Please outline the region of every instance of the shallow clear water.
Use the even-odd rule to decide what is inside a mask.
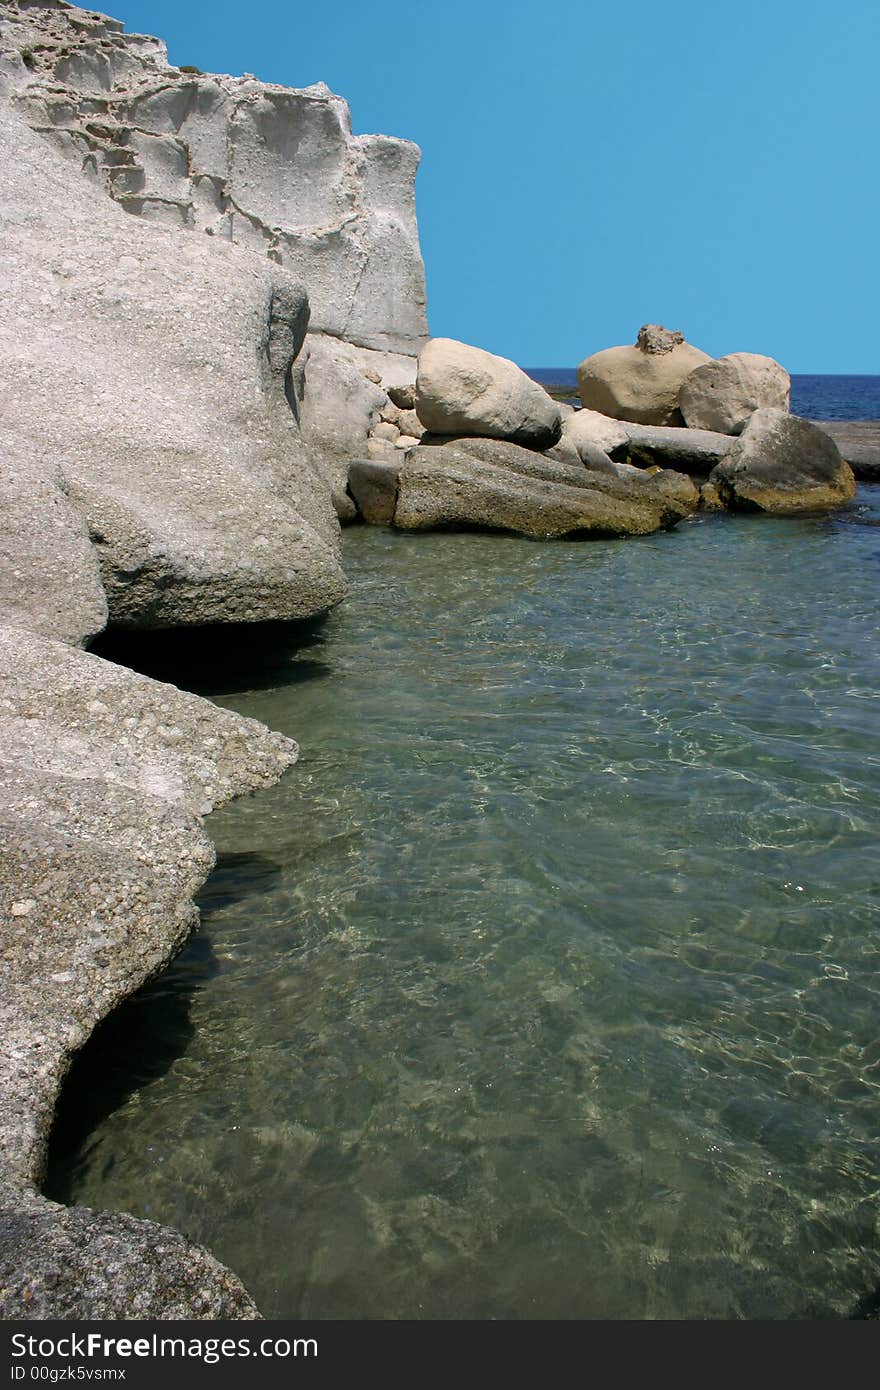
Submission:
[[[647,540],[550,545],[497,536],[348,531],[344,551],[353,596],[321,625],[247,638],[248,646],[190,650],[189,683],[299,738],[303,759],[278,787],[212,817],[221,862],[203,897],[203,931],[168,973],[121,1011],[67,1093],[69,1114],[94,1101],[90,1133],[61,1125],[48,1187],[63,1199],[130,1210],[179,1227],[236,1269],[270,1316],[376,1318],[786,1318],[845,1315],[880,1279],[880,928],[877,588],[880,577],[880,507],[863,491],[860,510],[839,521],[706,517]]]

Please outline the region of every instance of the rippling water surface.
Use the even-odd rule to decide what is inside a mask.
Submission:
[[[845,1315],[880,1279],[880,929],[877,589],[880,572],[878,510],[863,492],[860,509],[839,522],[706,517],[638,541],[544,544],[481,534],[413,536],[362,528],[345,535],[352,597],[320,626],[192,656],[184,681],[299,738],[303,759],[275,790],[234,804],[211,820],[221,861],[203,896],[203,928],[182,959],[116,1017],[67,1093],[80,1125],[61,1125],[49,1189],[67,1200],[122,1208],[180,1227],[236,1269],[270,1316],[377,1318],[809,1317]]]

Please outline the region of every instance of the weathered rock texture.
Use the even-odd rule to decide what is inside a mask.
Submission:
[[[325,482],[313,468],[286,395],[290,364],[301,348],[309,315],[305,290],[274,262],[215,238],[187,236],[129,217],[110,201],[100,200],[57,154],[27,128],[0,95],[0,129],[6,154],[0,175],[4,227],[0,267],[0,431],[58,470],[72,505],[86,518],[99,558],[112,620],[126,625],[153,626],[309,616],[342,598],[346,588],[337,559],[338,529]]]
[[[0,1303],[5,1317],[253,1316],[254,1307],[236,1280],[207,1255],[171,1233],[127,1217],[65,1211],[37,1197],[55,1100],[73,1052],[87,1039],[96,1021],[167,962],[197,921],[192,897],[213,866],[213,853],[200,819],[235,794],[270,784],[296,759],[296,745],[254,722],[66,645],[20,628],[0,627],[0,784],[4,809],[0,833],[3,873],[0,889],[0,1025],[5,1043],[0,1058]]]
[[[629,469],[626,476],[588,471],[585,467],[557,462],[509,442],[486,439],[459,439],[442,445],[421,445],[407,455],[399,471],[393,524],[403,529],[473,526],[510,531],[536,538],[552,538],[576,534],[610,536],[647,534],[675,524],[697,507],[698,493],[690,479],[668,471],[652,475]]]
[[[70,502],[61,468],[27,441],[0,432],[0,613],[3,621],[80,645],[105,628],[108,611],[96,552],[90,543],[85,520]]]
[[[709,479],[726,505],[735,508],[785,514],[824,511],[842,506],[854,496],[856,485],[852,470],[842,459],[835,443],[822,429],[783,411],[768,408],[755,411],[744,431],[733,444],[729,454],[712,472]]]
[[[558,405],[547,393],[512,362],[481,349],[449,339],[437,338],[428,342],[419,355],[416,385],[416,412],[425,430],[438,435],[468,435],[503,439],[540,449],[554,444],[560,438],[562,419]]]
[[[413,143],[380,135],[353,136],[347,104],[321,83],[299,91],[242,77],[189,73],[168,65],[164,43],[144,35],[127,35],[119,21],[52,0],[15,0],[3,5],[2,49],[18,62],[16,103],[27,122],[128,213],[245,245],[283,266],[309,287],[313,328],[371,348],[415,354],[426,335],[424,274],[415,219],[414,183],[420,152]]]
[[[656,325],[645,325],[640,331],[636,345],[607,348],[585,359],[578,367],[579,392],[583,406],[617,419],[652,425],[680,425],[684,422],[679,409],[679,391],[686,378],[698,367],[711,360],[707,354],[684,341],[680,333],[672,333]]]
[[[679,397],[680,410],[688,427],[730,434],[739,434],[755,410],[766,407],[788,411],[790,400],[790,376],[783,366],[772,358],[752,353],[733,353],[706,363],[694,370],[682,384]]]

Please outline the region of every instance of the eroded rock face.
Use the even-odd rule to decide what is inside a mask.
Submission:
[[[556,402],[512,362],[479,348],[450,339],[434,338],[424,347],[419,355],[415,397],[416,414],[427,432],[443,436],[466,435],[504,439],[538,449],[549,447],[560,438],[563,418]]]
[[[61,470],[69,502],[85,518],[97,553],[112,620],[129,626],[161,626],[298,617],[321,612],[345,595],[338,557],[338,528],[326,484],[314,468],[285,394],[291,362],[301,349],[309,305],[303,288],[276,264],[228,243],[187,236],[128,217],[110,201],[97,201],[85,183],[14,114],[0,96],[0,129],[6,154],[0,174],[4,229],[0,275],[0,429]],[[82,553],[82,584],[94,563]]]
[[[688,427],[739,435],[755,410],[766,407],[788,411],[790,401],[790,377],[784,367],[772,358],[752,353],[733,353],[706,363],[694,370],[682,384],[679,399],[680,409]]]
[[[692,371],[712,359],[705,353],[684,341],[680,333],[671,333],[657,325],[644,325],[636,345],[608,348],[592,355],[580,363],[577,370],[580,397],[585,407],[616,419],[654,425],[683,425],[678,400],[680,388]]]
[[[407,455],[398,476],[394,526],[411,530],[468,525],[503,530],[546,539],[576,534],[610,536],[647,534],[676,523],[696,508],[699,496],[691,480],[677,474],[659,472],[652,477],[635,469],[627,478],[554,461],[509,442],[486,439],[459,439],[442,445],[421,445]]]
[[[780,410],[767,408],[755,411],[744,431],[732,445],[729,455],[712,471],[709,479],[726,505],[740,509],[765,511],[781,515],[825,511],[845,505],[854,495],[856,486],[851,468],[842,459],[834,441],[819,427]]]
[[[60,1209],[38,1197],[55,1100],[70,1060],[100,1018],[165,964],[198,920],[192,898],[213,866],[213,851],[201,824],[202,817],[233,795],[273,783],[297,757],[293,741],[206,701],[22,628],[0,627],[0,788],[4,809],[0,838],[0,1026],[5,1042],[0,1054],[0,1276],[6,1317],[253,1316],[253,1305],[235,1278],[182,1238],[131,1218]],[[146,1252],[158,1244],[168,1251],[164,1271]]]
[[[415,354],[426,336],[424,275],[415,216],[414,184],[420,153],[413,143],[379,135],[353,136],[347,104],[322,84],[299,90],[242,78],[184,72],[168,65],[165,47],[158,39],[126,34],[118,21],[51,0],[15,0],[3,6],[0,51],[17,89],[15,100],[28,123],[127,212],[154,221],[238,242],[279,263],[309,287],[313,328],[371,348]]]

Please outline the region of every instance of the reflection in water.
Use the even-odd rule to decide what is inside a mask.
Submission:
[[[233,1266],[269,1315],[312,1317],[807,1317],[863,1315],[880,1276],[877,1235],[880,955],[876,859],[880,782],[876,750],[878,530],[867,526],[740,517],[699,519],[672,534],[633,542],[546,546],[504,537],[349,532],[345,546],[353,597],[309,633],[262,632],[242,664],[180,648],[175,676],[298,738],[303,759],[281,784],[211,818],[222,861],[203,898],[203,936],[133,1008],[142,1011],[124,1085],[93,1081],[104,1099],[75,1144],[55,1145],[51,1189],[81,1202],[122,1208],[176,1225]],[[186,977],[204,938],[215,960],[204,978]],[[83,1082],[68,1090],[72,1109],[82,1108]]]

